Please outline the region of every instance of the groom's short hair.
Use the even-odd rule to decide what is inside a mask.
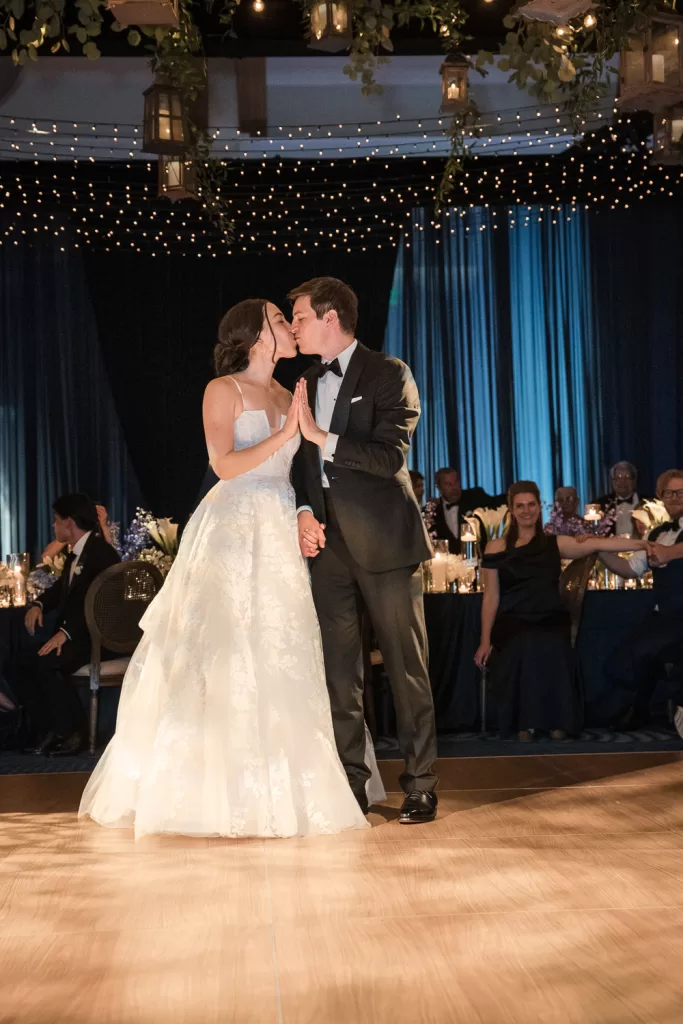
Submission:
[[[333,277],[318,277],[305,282],[291,291],[288,296],[291,302],[302,296],[308,296],[313,310],[319,320],[327,312],[334,310],[337,314],[342,331],[347,334],[355,334],[358,316],[358,299],[354,291],[342,281]]]

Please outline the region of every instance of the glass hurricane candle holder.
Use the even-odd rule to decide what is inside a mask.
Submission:
[[[474,566],[478,563],[478,552],[477,543],[478,539],[474,528],[468,521],[461,524],[460,532],[461,554],[465,560],[466,564]]]
[[[434,540],[432,544],[434,551],[434,557],[423,564],[423,590],[426,582],[426,592],[433,593],[446,593],[448,589],[447,575],[449,546],[447,540]]]

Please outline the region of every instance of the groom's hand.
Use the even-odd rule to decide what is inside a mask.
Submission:
[[[317,521],[313,514],[306,509],[298,514],[298,531],[299,543],[302,554],[307,558],[314,558],[325,545],[325,526]]]

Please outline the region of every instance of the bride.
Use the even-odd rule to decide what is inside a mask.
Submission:
[[[277,360],[297,354],[290,327],[280,310],[265,299],[248,299],[231,308],[221,322],[215,356],[217,377],[206,387],[203,414],[210,463],[220,479],[191,517],[167,581],[140,621],[145,634],[131,660],[122,689],[116,732],[85,788],[79,812],[108,827],[134,827],[136,838],[152,833],[269,837],[319,834],[368,827],[336,752],[318,625],[305,564],[299,551],[294,496],[289,481],[290,464],[299,444],[299,400],[271,379]],[[373,770],[371,799],[383,797],[370,744],[367,758]]]

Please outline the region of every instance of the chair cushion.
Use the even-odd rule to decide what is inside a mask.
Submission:
[[[105,678],[124,674],[130,661],[130,657],[125,656],[101,662],[100,670],[100,677]],[[72,675],[76,677],[89,677],[90,669],[90,664],[86,664]]]

